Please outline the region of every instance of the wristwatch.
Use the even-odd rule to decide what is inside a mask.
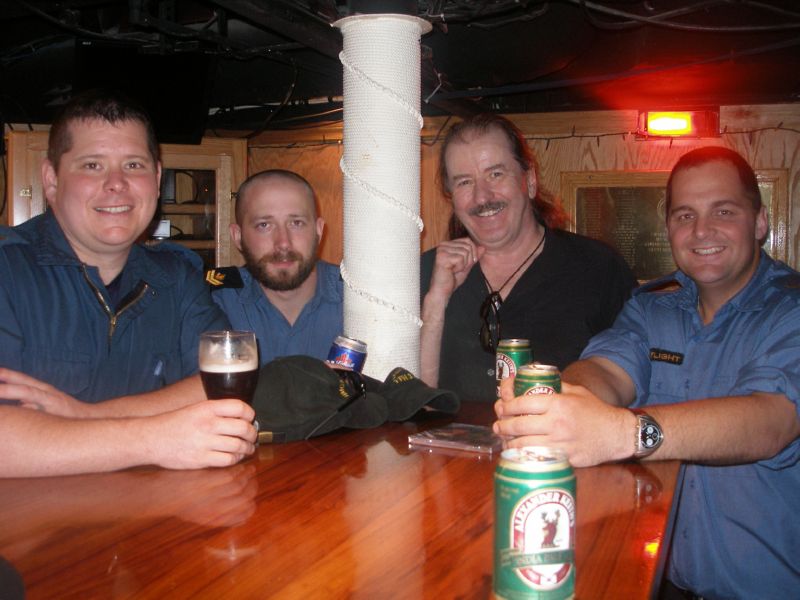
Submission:
[[[664,437],[661,427],[655,419],[642,409],[630,409],[637,418],[634,459],[640,459],[650,455],[662,444]]]

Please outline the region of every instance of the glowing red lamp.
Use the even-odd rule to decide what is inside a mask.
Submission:
[[[664,137],[675,138],[688,138],[719,137],[719,110],[654,111],[647,111],[640,111],[637,136],[643,139]]]

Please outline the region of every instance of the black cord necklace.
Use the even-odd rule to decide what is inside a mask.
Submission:
[[[492,288],[481,269],[481,274],[493,300],[494,305],[497,310],[502,303],[502,298],[500,294],[502,290],[520,271],[524,266],[536,253],[541,247],[544,241],[546,232],[543,231],[542,236],[539,242],[532,252],[530,253],[518,267],[505,281],[497,290],[492,290]]]

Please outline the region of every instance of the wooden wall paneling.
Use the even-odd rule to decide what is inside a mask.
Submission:
[[[341,263],[343,232],[343,205],[342,176],[339,166],[342,149],[338,143],[291,146],[251,146],[250,150],[249,171],[251,175],[267,169],[286,169],[296,172],[307,179],[316,193],[319,206],[319,211],[326,224],[320,249],[320,255],[323,260],[336,264]]]
[[[424,229],[421,236],[421,251],[423,252],[434,247],[447,238],[447,226],[452,212],[450,200],[441,194],[437,176],[438,168],[438,155],[440,148],[440,143],[432,144],[423,140],[421,155],[420,185],[421,189],[421,215],[424,225]]]
[[[719,138],[687,140],[637,140],[635,134],[638,111],[596,111],[515,115],[508,115],[523,131],[538,160],[540,184],[558,196],[562,196],[561,174],[566,172],[621,171],[669,171],[682,154],[694,148],[707,145],[723,145],[738,151],[758,170],[784,169],[787,173],[785,196],[788,206],[785,240],[787,248],[787,262],[796,268],[800,251],[800,132],[800,103],[794,104],[720,107],[720,126],[725,133]],[[329,223],[329,234],[323,250],[323,258],[338,263],[341,256],[341,228],[334,227],[333,218],[341,222],[342,183],[338,163],[340,152],[314,151],[315,145],[290,147],[299,143],[311,144],[341,139],[341,127],[332,126],[322,130],[305,130],[301,132],[266,132],[255,138],[251,147],[251,173],[260,168],[282,166],[295,169],[328,194],[321,198],[323,215]],[[421,213],[425,226],[421,241],[422,251],[432,247],[445,238],[451,205],[439,192],[436,176],[441,134],[453,121],[445,117],[427,118],[422,132],[421,163]],[[271,144],[273,148],[261,147],[256,144]]]
[[[8,225],[17,225],[45,211],[46,202],[41,183],[41,166],[47,152],[48,131],[8,131],[7,138],[7,157],[14,157],[9,161],[7,175],[8,179],[6,199],[7,203],[6,213]]]

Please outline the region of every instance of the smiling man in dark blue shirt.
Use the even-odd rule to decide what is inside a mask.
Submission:
[[[228,327],[227,319],[212,302],[197,270],[176,247],[148,248],[135,243],[151,222],[156,207],[161,169],[155,137],[147,114],[134,104],[114,94],[91,92],[71,100],[51,127],[47,159],[42,166],[43,187],[50,211],[12,229],[0,229],[0,440],[0,476],[46,475],[118,469],[140,464],[156,464],[176,469],[232,464],[254,450],[253,409],[238,400],[206,401],[197,370],[197,344],[202,330]]]
[[[682,459],[686,464],[667,573],[669,598],[796,598],[800,587],[800,525],[796,509],[800,486],[800,273],[769,257],[760,247],[769,229],[766,208],[762,205],[756,176],[743,157],[724,147],[707,147],[685,154],[674,168],[667,185],[666,226],[678,272],[638,289],[611,328],[593,337],[580,359],[563,372],[563,394],[512,397],[510,386],[503,390],[503,400],[497,402],[495,431],[510,437],[509,445],[549,445],[564,450],[575,467],[626,459]]]

